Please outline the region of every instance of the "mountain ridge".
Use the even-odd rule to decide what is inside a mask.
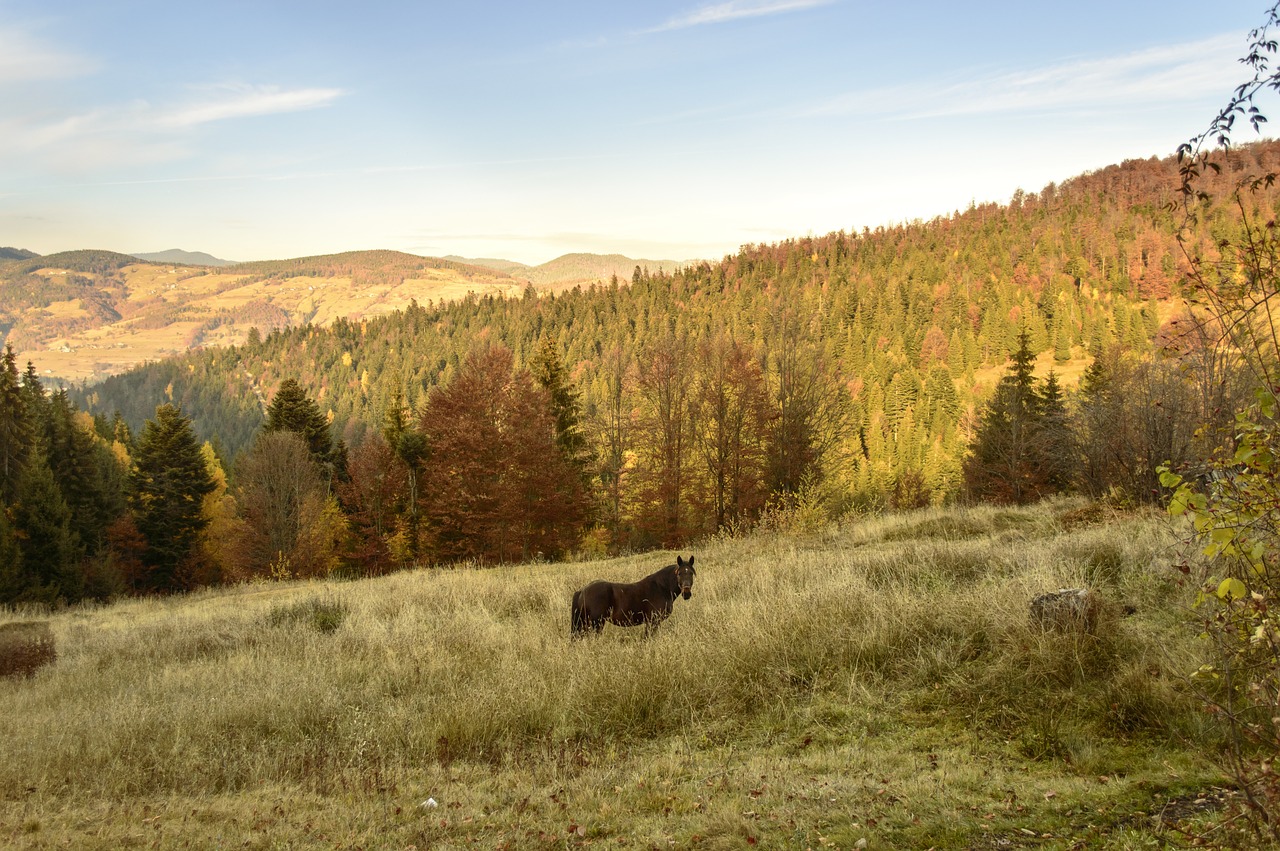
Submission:
[[[159,263],[176,263],[184,265],[207,266],[219,267],[235,265],[237,261],[225,260],[201,251],[188,251],[181,249],[175,248],[153,253],[134,253],[130,256],[143,260]]]
[[[428,257],[381,248],[276,260],[248,261],[218,266],[180,263],[177,259],[153,260],[102,249],[82,249],[41,256],[30,252],[0,263],[0,341],[13,345],[21,361],[39,362],[46,376],[63,381],[96,381],[144,362],[178,355],[196,346],[243,344],[254,327],[262,334],[296,325],[326,326],[340,319],[358,321],[417,304],[454,301],[471,297],[522,295],[528,287],[545,294],[592,282],[583,270],[592,264],[602,273],[625,267],[627,281],[638,262],[621,256],[568,255],[564,262],[531,272],[509,261],[493,261],[518,271],[512,273],[459,259]],[[187,260],[203,253],[183,252]]]

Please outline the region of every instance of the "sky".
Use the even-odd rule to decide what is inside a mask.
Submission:
[[[45,254],[88,247],[136,254],[178,248],[242,262],[370,249],[542,263],[569,252],[620,253],[650,259],[718,259],[747,245],[931,218],[1131,159],[1167,155],[1205,127],[1248,73],[1238,60],[1268,7],[1264,0],[1201,2],[884,2],[880,0],[676,0],[561,2],[271,2],[103,0],[0,0],[0,244]]]

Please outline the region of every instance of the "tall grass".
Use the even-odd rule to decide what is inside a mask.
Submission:
[[[674,559],[661,553],[592,563],[471,570],[422,570],[354,583],[259,585],[65,611],[49,617],[61,655],[31,678],[0,683],[0,735],[0,797],[75,793],[115,799],[139,795],[204,795],[281,783],[323,793],[336,789],[386,789],[423,768],[462,760],[504,766],[527,760],[565,760],[666,737],[692,742],[725,743],[772,724],[823,715],[840,735],[916,715],[1010,740],[1030,759],[1067,759],[1091,770],[1089,743],[1099,738],[1207,740],[1194,703],[1180,686],[1180,673],[1195,669],[1198,650],[1162,565],[1168,541],[1158,521],[1135,516],[1101,526],[1063,529],[1060,505],[1021,510],[955,509],[855,520],[808,537],[774,535],[714,541],[696,550],[698,573],[691,601],[680,601],[654,638],[609,626],[599,639],[568,641],[571,591],[594,578],[635,579]],[[1041,591],[1087,584],[1138,609],[1131,618],[1111,618],[1092,636],[1047,635],[1028,625],[1028,600]]]

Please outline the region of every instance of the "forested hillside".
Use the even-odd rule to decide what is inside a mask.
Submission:
[[[824,457],[851,492],[867,499],[886,498],[905,476],[918,476],[934,500],[957,492],[962,458],[980,404],[996,382],[1022,328],[1040,357],[1039,375],[1054,367],[1072,387],[1092,354],[1118,347],[1137,353],[1148,351],[1162,326],[1182,309],[1178,300],[1183,261],[1174,236],[1182,214],[1167,207],[1178,195],[1173,161],[1129,161],[1031,193],[1018,192],[1008,205],[986,204],[932,220],[743,248],[736,256],[663,275],[636,270],[631,279],[554,295],[470,298],[456,304],[423,306],[358,323],[280,329],[247,346],[207,351],[145,367],[87,390],[81,398],[91,410],[109,415],[118,409],[136,429],[161,401],[178,402],[205,438],[217,438],[229,458],[244,450],[261,421],[262,404],[285,378],[297,378],[331,417],[335,434],[354,446],[379,425],[395,399],[419,407],[431,388],[449,381],[468,352],[487,343],[501,343],[527,364],[543,338],[555,338],[602,456],[612,438],[615,467],[625,462],[619,415],[639,415],[644,371],[661,352],[691,384],[724,357],[724,346],[741,346],[769,394],[805,392],[826,409],[819,429],[835,429]],[[1280,156],[1280,145],[1262,144],[1237,150],[1217,182],[1226,187],[1233,173],[1254,166],[1269,168]],[[1213,228],[1229,228],[1236,214],[1227,205],[1208,218],[1201,240],[1210,241]]]

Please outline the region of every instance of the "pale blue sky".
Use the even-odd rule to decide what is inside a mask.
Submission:
[[[376,248],[543,262],[570,251],[615,252],[652,258],[719,258],[739,245],[928,218],[1134,157],[1164,155],[1205,126],[1245,73],[1237,61],[1267,2],[1157,2],[884,3],[859,0],[729,0],[725,2],[288,2],[0,0],[0,243],[45,253],[89,247],[139,253],[181,247],[240,261]]]

